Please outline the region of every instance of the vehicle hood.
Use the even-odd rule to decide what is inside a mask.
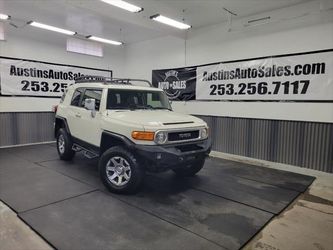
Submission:
[[[167,128],[184,127],[205,126],[206,124],[205,122],[198,118],[190,115],[182,114],[171,111],[165,110],[137,110],[133,111],[108,111],[108,117],[112,119],[118,120],[122,122],[136,124],[144,126],[146,128],[160,127]]]

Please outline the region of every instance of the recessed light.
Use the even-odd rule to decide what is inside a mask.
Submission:
[[[143,9],[143,8],[136,6],[130,3],[126,2],[122,0],[100,0],[106,3],[123,9],[131,12],[136,13],[144,10]]]
[[[74,35],[77,33],[75,32],[64,29],[49,25],[44,24],[37,22],[32,21],[27,23],[29,24],[29,25],[43,29],[52,31],[68,35]]]
[[[93,40],[99,42],[110,44],[115,45],[121,45],[124,43],[117,41],[111,40],[98,37],[94,36],[88,36],[87,38],[91,40]]]
[[[1,14],[0,12],[0,20],[6,20],[10,18],[11,17],[5,14]]]
[[[190,25],[183,23],[167,17],[163,16],[159,14],[157,14],[150,17],[150,18],[161,23],[166,24],[170,26],[175,27],[179,29],[184,29],[182,30],[190,29],[191,27]]]

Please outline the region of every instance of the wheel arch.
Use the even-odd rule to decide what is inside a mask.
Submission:
[[[57,135],[59,129],[62,128],[66,129],[67,133],[70,135],[71,135],[67,122],[67,120],[66,119],[62,117],[57,116],[55,117],[54,130],[54,135],[55,139]]]
[[[133,146],[133,142],[132,142],[126,137],[125,136],[114,133],[107,131],[103,131],[101,139],[100,151],[100,155],[101,155],[107,150],[112,147],[117,146],[122,146],[126,148],[127,149],[131,149]]]

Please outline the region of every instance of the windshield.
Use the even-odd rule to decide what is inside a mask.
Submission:
[[[170,104],[168,99],[166,95],[163,91],[154,91],[138,90],[116,89],[109,89],[108,92],[107,105],[107,109],[128,109],[132,110],[141,109],[164,109],[171,110]]]

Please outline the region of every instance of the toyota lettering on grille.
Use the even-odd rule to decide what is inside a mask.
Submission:
[[[189,133],[180,133],[179,136],[179,138],[184,139],[191,138],[191,135],[193,134]]]

